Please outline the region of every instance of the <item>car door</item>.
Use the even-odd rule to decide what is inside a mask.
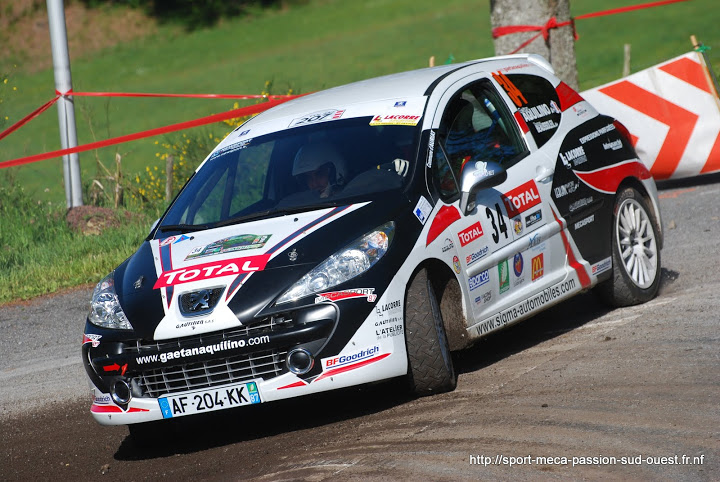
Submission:
[[[478,336],[499,328],[525,314],[525,309],[512,309],[567,276],[564,251],[560,235],[560,224],[556,222],[549,203],[554,161],[537,148],[533,140],[524,136],[517,123],[509,97],[498,88],[498,83],[489,76],[469,82],[459,82],[444,95],[436,114],[441,116],[433,152],[432,181],[442,201],[448,204],[457,204],[458,186],[463,169],[474,168],[479,174],[495,163],[507,172],[507,179],[496,187],[479,190],[473,209],[461,213],[461,219],[450,226],[459,250],[462,281],[469,299],[467,303],[471,308],[468,324]]]

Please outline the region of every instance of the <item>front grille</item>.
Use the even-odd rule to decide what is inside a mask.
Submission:
[[[221,359],[163,368],[145,370],[133,378],[133,384],[137,384],[142,392],[143,396],[156,398],[160,396],[197,389],[202,389],[230,383],[247,381],[260,378],[267,380],[286,372],[285,362],[287,351],[280,351],[272,350],[267,351]]]
[[[199,362],[187,363],[160,368],[148,369],[132,375],[132,384],[138,388],[143,397],[158,397],[164,395],[198,389],[202,389],[230,383],[247,381],[260,378],[267,380],[286,372],[285,359],[288,349],[280,350],[256,351],[249,354],[221,358]],[[233,340],[251,335],[258,335],[293,326],[292,319],[273,315],[251,326],[245,326],[221,331],[162,341],[151,341],[137,340],[136,346],[126,346],[122,352],[136,356],[140,356],[152,349],[156,351],[164,351],[180,349],[191,345],[219,343],[226,340]]]

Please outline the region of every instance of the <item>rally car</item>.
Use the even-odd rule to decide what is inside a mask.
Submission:
[[[82,355],[92,391],[91,413],[100,425],[127,424],[135,435],[155,421],[268,402],[403,376],[418,396],[452,390],[458,380],[450,353],[592,287],[614,307],[645,302],[657,294],[660,276],[661,222],[654,180],[636,154],[628,131],[614,119],[599,113],[574,90],[558,79],[545,59],[534,55],[513,55],[429,68],[363,81],[298,98],[261,113],[233,131],[205,159],[136,252],[95,287],[84,331]]]

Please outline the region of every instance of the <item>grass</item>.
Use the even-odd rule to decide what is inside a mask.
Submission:
[[[450,0],[440,3],[430,0],[371,0],[363,2],[316,0],[287,10],[261,12],[251,18],[228,21],[216,28],[185,34],[164,26],[151,38],[118,45],[97,56],[72,61],[74,91],[166,92],[179,93],[259,93],[266,80],[274,80],[278,93],[291,87],[296,91],[308,92],[374,76],[426,66],[431,54],[441,63],[452,55],[458,61],[493,55],[488,0]],[[637,71],[691,50],[689,36],[693,34],[716,49],[709,52],[716,66],[720,57],[720,32],[716,29],[715,0],[695,0],[661,7],[578,21],[577,59],[581,90],[614,80],[621,76],[623,44],[630,43],[633,48],[633,69]],[[79,143],[130,133],[227,110],[233,105],[230,101],[185,99],[75,98]],[[54,108],[2,141],[0,161],[59,148],[56,112]],[[5,95],[4,109],[14,121],[54,97],[53,73],[49,70],[25,75],[21,64],[12,80],[19,90]],[[40,199],[63,203],[61,160],[54,159],[22,167],[18,176]],[[98,156],[107,162],[113,159],[116,148],[123,156],[125,172],[131,174],[157,162],[154,139],[146,139],[100,150]],[[629,0],[577,0],[572,4],[575,15],[637,3]],[[84,179],[94,173],[93,153],[80,153]]]
[[[129,221],[124,218],[116,228],[106,229],[101,236],[86,235],[71,229],[65,219],[65,210],[35,201],[7,174],[0,175],[0,276],[0,304],[20,299],[26,299],[67,288],[96,283],[132,253],[147,234],[151,217],[135,214]]]
[[[91,56],[74,57],[71,50],[74,91],[186,93],[259,93],[267,81],[273,79],[276,93],[313,91],[361,79],[427,66],[430,55],[440,64],[452,56],[456,62],[493,55],[488,0],[368,0],[361,2],[334,0],[315,0],[283,10],[256,11],[252,17],[227,21],[214,28],[186,34],[167,26],[158,27],[152,36],[122,43]],[[690,34],[714,48],[708,52],[717,72],[720,65],[720,32],[717,28],[717,0],[694,0],[661,7],[577,21],[577,62],[581,91],[621,77],[624,44],[631,43],[633,72],[691,51]],[[15,297],[27,297],[75,284],[95,282],[131,253],[145,234],[147,224],[126,232],[109,232],[99,237],[83,237],[51,225],[52,238],[44,239],[40,231],[17,231],[24,220],[4,214],[0,222],[0,302]],[[80,144],[187,120],[231,109],[233,101],[180,99],[76,98],[76,121]],[[15,122],[54,96],[53,72],[0,60],[0,73],[10,74],[10,83],[0,85],[0,122]],[[116,150],[122,154],[124,175],[128,178],[150,166],[162,166],[155,141],[176,140],[181,133],[161,138],[151,138],[80,154],[84,183],[96,174],[95,155],[108,166],[113,166]],[[12,169],[28,198],[61,212],[65,204],[61,160],[51,159]],[[54,108],[0,142],[0,161],[60,148],[56,112]],[[637,0],[573,0],[572,13],[576,15],[641,3]],[[28,266],[6,252],[22,253]]]

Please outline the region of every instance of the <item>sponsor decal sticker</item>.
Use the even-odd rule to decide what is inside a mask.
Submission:
[[[480,222],[475,223],[464,230],[459,232],[458,235],[460,242],[461,246],[463,247],[475,240],[483,236],[483,232]]]
[[[554,188],[554,193],[556,198],[561,198],[568,194],[571,194],[575,192],[579,186],[579,181],[571,181]]]
[[[489,253],[489,248],[490,247],[486,246],[481,249],[466,256],[466,264],[468,267],[470,266],[484,257]]]
[[[268,262],[270,254],[263,255],[235,258],[219,261],[206,263],[178,269],[162,272],[152,289],[157,289],[195,281],[201,281],[226,276],[237,275],[241,273],[249,273],[263,270]]]
[[[519,111],[523,117],[526,122],[533,121],[553,114],[557,114],[561,113],[560,109],[553,100],[550,105],[545,104],[541,104],[536,106],[530,107],[523,107],[519,109]]]
[[[597,263],[592,265],[592,275],[598,275],[612,268],[612,262],[610,257],[609,257]]]
[[[534,180],[531,180],[502,195],[502,199],[505,205],[509,217],[513,218],[517,216],[521,213],[539,204],[541,201],[537,186]]]
[[[180,329],[190,327],[195,330],[197,326],[210,324],[215,322],[215,318],[210,318],[208,319],[204,319],[192,320],[183,322],[176,325],[176,329]]]
[[[603,146],[604,150],[618,150],[622,148],[622,141],[619,139],[616,140],[611,142],[605,143],[603,143]]]
[[[575,167],[582,164],[586,162],[587,160],[586,154],[583,147],[579,146],[563,153],[559,153],[559,156],[564,165],[568,168]]]
[[[244,339],[232,340],[223,340],[217,343],[210,343],[206,345],[163,352],[135,357],[135,361],[139,365],[162,363],[167,363],[168,361],[186,359],[206,355],[214,355],[221,352],[237,350],[252,346],[258,346],[266,344],[270,342],[270,338],[267,334]],[[110,367],[104,367],[105,370]]]
[[[490,170],[487,169],[487,162],[483,161],[477,161],[475,164],[475,169],[476,169],[473,173],[473,177],[485,177],[494,175],[494,169]]]
[[[594,222],[594,214],[592,215],[587,217],[575,223],[574,228],[576,230],[577,230],[593,222]]]
[[[376,345],[375,346],[352,353],[323,359],[322,364],[323,369],[327,369],[340,367],[352,364],[372,358],[375,355],[379,354],[380,350],[380,346]]]
[[[82,344],[91,343],[93,348],[99,346],[102,335],[96,334],[83,334],[83,339]]]
[[[370,123],[371,126],[388,125],[397,125],[416,126],[419,122],[422,116],[421,115],[399,114],[387,114],[383,115],[378,115],[374,116]]]
[[[513,226],[515,234],[519,236],[523,233],[523,224],[522,217],[519,216],[513,219]]]
[[[442,252],[444,253],[454,249],[454,245],[453,241],[449,238],[445,238],[445,241],[442,247]]]
[[[576,211],[592,203],[593,201],[593,197],[591,196],[589,197],[583,198],[570,204],[569,209],[572,212]]]
[[[429,168],[433,167],[432,166],[434,155],[435,133],[436,132],[431,130],[429,136],[428,148],[428,152],[426,162],[426,166]]]
[[[521,276],[523,272],[524,262],[522,255],[520,253],[516,253],[514,257],[513,263],[514,271],[516,277],[520,277]]]
[[[499,293],[501,294],[509,290],[510,286],[509,272],[508,263],[507,259],[498,264]]]
[[[192,237],[182,234],[184,235],[178,236],[171,236],[167,238],[160,240],[159,245],[160,246],[164,246],[172,244],[174,244],[187,240],[193,239]]]
[[[253,249],[260,249],[265,245],[272,235],[243,234],[221,239],[213,242],[205,246],[199,246],[192,249],[185,259],[188,260],[206,256],[222,254]]]
[[[429,216],[432,211],[432,206],[429,202],[424,196],[420,196],[420,198],[416,206],[413,211],[414,214],[423,225],[425,224]]]
[[[529,239],[528,248],[532,248],[537,246],[541,243],[542,239],[540,233],[536,233],[535,235],[529,237]]]
[[[486,304],[491,301],[492,296],[491,291],[488,291],[484,293],[475,298],[474,302],[479,309],[483,304]]]
[[[581,144],[584,144],[601,136],[611,131],[615,130],[615,126],[612,124],[608,124],[608,125],[580,138]]]
[[[356,288],[354,289],[349,289],[340,291],[321,293],[315,298],[314,302],[318,303],[326,301],[338,301],[357,298],[366,298],[368,302],[374,302],[378,296],[374,292],[375,288]]]
[[[533,124],[537,132],[540,133],[557,128],[558,124],[552,120],[547,120],[549,121],[534,122]]]
[[[456,273],[459,274],[460,272],[460,262],[458,256],[453,256],[453,266]]]
[[[541,210],[538,210],[530,214],[525,217],[525,223],[527,227],[529,227],[538,222],[542,220],[542,214]]]
[[[407,102],[408,101],[397,101],[396,103],[395,101],[394,107],[405,107]]]
[[[544,260],[543,253],[541,253],[537,256],[533,257],[531,261],[532,281],[534,281],[542,277],[544,273]]]
[[[325,121],[332,120],[340,118],[345,111],[340,110],[331,109],[310,114],[293,120],[288,127],[293,127],[315,123]]]
[[[487,283],[490,279],[488,270],[485,270],[477,275],[469,278],[469,287],[470,291],[473,291],[479,287]]]
[[[110,405],[112,402],[111,396],[108,394],[95,395],[93,394],[92,400],[94,404],[99,405]]]

